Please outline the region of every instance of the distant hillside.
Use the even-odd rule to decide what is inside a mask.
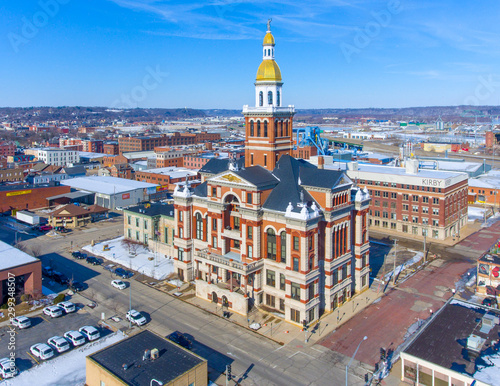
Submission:
[[[142,121],[157,121],[189,118],[204,117],[205,113],[201,110],[185,108],[169,109],[164,108],[144,109],[140,108],[123,110],[106,108],[107,107],[82,107],[78,106],[72,107],[63,106],[61,107],[40,107],[18,108],[0,108],[0,121],[4,120],[26,122],[31,123],[53,121],[75,121],[84,124],[89,124],[108,123],[117,120],[121,120],[133,122]]]

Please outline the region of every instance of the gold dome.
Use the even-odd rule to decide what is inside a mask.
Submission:
[[[280,69],[277,63],[273,60],[263,60],[260,66],[259,66],[256,78],[256,81],[276,81],[281,82],[282,78]]]
[[[275,46],[275,41],[274,37],[270,31],[267,31],[267,32],[264,38],[263,42],[263,46],[270,45]]]

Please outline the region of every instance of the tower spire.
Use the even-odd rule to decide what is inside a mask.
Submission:
[[[271,26],[272,18],[269,18],[267,24],[267,32],[271,32]]]

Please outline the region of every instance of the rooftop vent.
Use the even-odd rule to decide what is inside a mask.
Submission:
[[[467,339],[467,349],[476,352],[480,352],[486,340],[474,334],[471,334]]]
[[[488,335],[492,328],[493,329],[496,324],[499,324],[499,317],[495,315],[488,313],[483,316],[482,321],[482,325],[480,331],[480,332]]]
[[[151,359],[154,360],[158,358],[159,358],[159,350],[156,348],[155,348],[151,350]]]

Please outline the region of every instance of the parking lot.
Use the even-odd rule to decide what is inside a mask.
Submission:
[[[16,328],[15,342],[16,364],[20,371],[26,370],[36,365],[40,360],[32,356],[29,350],[32,345],[39,343],[46,343],[48,339],[55,335],[62,336],[66,332],[72,330],[77,330],[86,325],[97,327],[102,337],[112,332],[98,326],[98,319],[82,309],[78,311],[56,318],[52,318],[41,313],[31,319],[32,326],[23,330]],[[8,333],[11,327],[5,326],[0,328],[0,358],[8,357],[10,353],[7,343],[10,337]],[[66,353],[58,354],[56,353],[53,358],[62,355]],[[84,307],[81,304],[77,306]]]

